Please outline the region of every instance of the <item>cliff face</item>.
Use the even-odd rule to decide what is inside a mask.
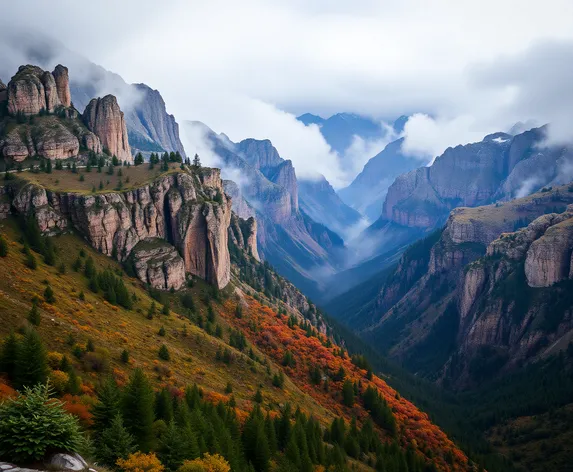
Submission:
[[[131,145],[136,150],[140,150],[144,152],[150,150],[149,145],[146,145],[145,140],[148,139],[168,152],[177,151],[185,158],[186,156],[179,134],[179,126],[173,115],[167,113],[165,103],[159,91],[152,89],[144,84],[135,84],[130,87],[133,87],[139,96],[139,98],[134,106],[125,111],[125,119]]]
[[[21,162],[27,158],[39,156],[50,160],[73,158],[77,157],[86,150],[101,154],[104,147],[123,161],[132,162],[124,119],[115,97],[111,96],[92,100],[84,115],[85,126],[80,120],[78,112],[71,105],[68,70],[65,66],[57,65],[53,73],[43,71],[40,67],[27,65],[20,67],[16,75],[12,78],[4,92],[0,92],[0,102],[5,95],[8,114],[0,123],[0,153],[6,158],[15,162]]]
[[[230,261],[228,249],[228,229],[231,218],[231,201],[225,197],[218,169],[202,169],[199,175],[182,172],[162,177],[143,187],[124,192],[93,195],[54,192],[29,184],[18,190],[13,199],[13,205],[20,212],[34,214],[42,231],[49,233],[60,231],[70,226],[79,231],[93,247],[107,255],[125,262],[139,242],[160,237],[176,248],[182,256],[186,272],[196,275],[221,288],[228,284],[230,277]],[[180,271],[178,275],[167,275],[164,284],[181,282]],[[146,270],[145,281],[150,281],[149,271],[157,272],[157,265]],[[150,254],[149,259],[160,258],[166,254]]]
[[[251,256],[256,260],[260,262],[257,246],[257,224],[255,218],[251,217],[246,220],[239,217],[234,213],[231,218],[231,223],[229,227],[229,238],[231,242]]]
[[[548,352],[559,349],[559,340],[573,335],[568,308],[554,301],[562,300],[572,277],[571,262],[573,246],[573,194],[568,187],[559,187],[505,203],[473,208],[459,208],[451,212],[444,230],[431,245],[421,241],[405,252],[399,264],[387,278],[371,311],[361,316],[368,324],[363,330],[363,335],[409,368],[423,375],[446,382],[455,387],[462,388],[472,385],[481,378],[475,365],[497,365],[491,376]]]
[[[344,246],[340,237],[324,226],[315,222],[298,208],[298,184],[295,171],[290,161],[283,160],[269,141],[248,139],[236,144],[231,142],[224,136],[218,135],[201,123],[186,122],[194,133],[199,128],[212,145],[212,151],[220,157],[225,168],[239,173],[246,183],[232,195],[242,196],[233,200],[234,210],[239,213],[247,212],[249,207],[256,212],[258,253],[262,259],[269,261],[281,275],[287,277],[309,296],[316,296],[321,288],[315,274],[332,273],[339,264]]]
[[[429,167],[421,168],[399,176],[389,188],[384,205],[382,218],[404,226],[427,229],[435,228],[442,224],[451,210],[457,207],[486,205],[494,201],[510,199],[526,195],[545,185],[563,184],[563,174],[559,171],[571,161],[571,155],[563,148],[543,146],[544,128],[537,128],[513,137],[503,132],[487,136],[480,142],[448,149]]]
[[[86,126],[99,137],[103,148],[108,150],[111,155],[115,155],[120,161],[126,161],[133,164],[133,159],[128,140],[127,130],[123,113],[120,109],[116,98],[112,95],[106,95],[105,97],[92,99],[86,108],[83,114],[83,119]]]
[[[27,115],[38,115],[41,111],[54,112],[59,106],[70,107],[69,101],[62,101],[60,97],[69,97],[70,93],[69,88],[69,82],[67,79],[67,69],[60,65],[57,66],[53,73],[43,71],[40,67],[29,65],[25,65],[20,67],[17,73],[10,81],[8,85],[7,97],[8,101],[8,112],[12,115],[22,114]],[[57,82],[55,77],[58,77]]]

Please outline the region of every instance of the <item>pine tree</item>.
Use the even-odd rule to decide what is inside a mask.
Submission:
[[[198,154],[195,154],[193,161],[193,166],[197,169],[201,167],[201,163]]]
[[[124,391],[123,406],[123,414],[127,428],[134,436],[141,450],[145,452],[149,451],[152,445],[153,439],[153,434],[152,427],[154,419],[154,396],[152,388],[147,378],[142,370],[138,368],[133,373],[130,380]]]
[[[243,445],[246,458],[254,467],[256,471],[267,471],[269,467],[269,462],[271,454],[265,429],[265,422],[260,410],[257,406],[252,411],[243,428]]]
[[[161,326],[158,332],[159,336],[164,336],[166,335],[166,331],[164,327],[162,326]]]
[[[346,380],[343,385],[342,393],[343,397],[343,401],[344,405],[348,407],[352,407],[354,403],[354,387],[351,381],[347,380]]]
[[[163,360],[165,361],[169,361],[170,359],[170,354],[168,349],[166,345],[164,344],[163,343],[158,352],[158,357]]]
[[[138,152],[135,157],[134,161],[134,165],[137,166],[143,164],[144,160],[142,155],[141,152]]]
[[[34,302],[30,311],[27,318],[30,323],[35,326],[39,326],[41,321],[41,317],[36,303]]]
[[[21,343],[12,330],[4,341],[2,347],[0,358],[0,370],[8,375],[8,377],[13,383],[16,379],[17,367],[17,361],[21,347]]]
[[[0,234],[0,257],[6,257],[8,254],[8,244],[6,240]]]
[[[107,429],[111,427],[114,420],[118,415],[121,415],[121,404],[122,398],[120,389],[118,387],[114,378],[110,376],[97,391],[97,403],[92,407],[91,411],[93,419],[93,429],[96,433],[96,436],[103,433]]]
[[[45,347],[38,333],[33,329],[29,329],[26,334],[19,350],[16,365],[16,385],[20,387],[33,386],[39,383],[46,383],[48,372],[47,353]]]
[[[162,464],[169,470],[176,470],[183,464],[184,460],[188,459],[193,452],[182,431],[178,428],[173,420],[168,422],[167,429],[161,438],[158,452],[158,456]]]
[[[152,301],[152,302],[148,311],[147,315],[147,319],[151,320],[154,316],[156,313],[156,306],[155,301]]]
[[[170,310],[169,303],[167,303],[163,305],[162,310],[162,314],[168,316],[170,314]]]
[[[125,349],[121,352],[120,359],[122,363],[127,364],[129,361],[129,352]]]
[[[110,419],[111,423],[109,427],[102,431],[101,435],[96,442],[96,457],[99,463],[114,469],[118,458],[125,459],[136,450],[135,443],[135,439],[124,426],[121,415],[118,414]]]
[[[158,420],[164,420],[167,424],[173,420],[173,405],[171,396],[167,390],[164,388],[156,394],[155,405],[155,418]]]
[[[68,372],[69,378],[66,388],[67,392],[73,395],[76,395],[80,393],[81,385],[80,379],[79,378],[74,368],[72,367],[71,366]]]

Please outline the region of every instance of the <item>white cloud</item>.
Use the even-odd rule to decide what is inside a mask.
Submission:
[[[560,118],[549,135],[559,140],[570,133],[568,123],[570,103],[529,92],[539,90],[545,78],[552,89],[570,89],[572,60],[556,60],[573,49],[567,41],[573,40],[573,3],[568,0],[519,0],[454,2],[450,0],[406,0],[398,2],[323,0],[246,0],[239,2],[228,0],[171,0],[160,5],[151,0],[80,2],[70,0],[12,2],[0,20],[19,29],[25,35],[34,30],[56,36],[67,47],[120,74],[127,82],[143,82],[161,91],[169,110],[180,120],[199,120],[237,140],[249,137],[270,138],[284,157],[292,159],[300,176],[311,176],[314,171],[322,173],[338,187],[353,176],[340,166],[315,129],[298,127],[293,115],[308,111],[325,115],[346,110],[383,119],[416,112],[426,113],[412,120],[406,144],[413,153],[435,155],[448,146],[479,139],[491,131],[506,129],[518,120]],[[526,56],[534,45],[547,38],[565,45],[560,52],[551,47],[532,56]],[[483,74],[471,66],[477,63],[485,64]],[[66,18],[66,28],[54,28]]]

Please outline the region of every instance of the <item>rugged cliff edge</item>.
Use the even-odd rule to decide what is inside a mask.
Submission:
[[[123,113],[120,109],[115,96],[109,95],[102,98],[94,98],[87,106],[83,116],[72,106],[69,82],[68,69],[60,64],[52,72],[44,71],[38,66],[26,65],[20,67],[6,87],[0,85],[0,154],[12,164],[21,162],[29,158],[45,158],[50,160],[76,158],[89,153],[114,155],[122,161],[133,162]]]
[[[561,186],[508,202],[473,208],[459,208],[452,211],[443,231],[416,244],[406,251],[397,267],[389,274],[369,314],[360,314],[361,320],[352,319],[354,323],[362,322],[363,335],[392,357],[399,358],[410,370],[460,388],[467,387],[487,376],[491,376],[541,355],[564,347],[573,334],[565,291],[572,277],[571,260],[573,249],[573,206],[573,187]]]
[[[137,245],[142,242],[150,243],[150,238],[160,238],[176,248],[183,260],[185,271],[200,277],[222,289],[230,281],[230,258],[228,248],[228,230],[231,220],[231,201],[224,193],[219,170],[203,168],[196,172],[180,171],[162,176],[142,187],[127,191],[90,195],[49,190],[29,183],[12,187],[13,205],[19,213],[34,215],[41,230],[46,233],[55,233],[71,228],[78,230],[92,246],[103,253],[121,261],[127,261],[135,248],[137,252],[147,249]],[[179,270],[177,275],[166,275],[161,283],[157,282],[156,286],[167,288],[173,279],[178,286],[184,278]],[[157,272],[157,263],[151,267],[141,268],[136,272],[145,274],[144,281],[154,284],[157,277],[148,274]],[[177,260],[173,251],[149,254],[149,259]]]

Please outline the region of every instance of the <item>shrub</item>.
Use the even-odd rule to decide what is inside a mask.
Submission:
[[[213,454],[205,453],[203,457],[195,459],[192,461],[185,461],[181,467],[176,472],[229,472],[231,469],[229,464],[223,457],[218,454]]]
[[[69,381],[69,377],[67,373],[59,370],[54,370],[49,375],[50,384],[53,386],[57,393],[61,394],[65,392]]]
[[[119,459],[116,464],[122,470],[126,472],[163,472],[164,467],[154,453],[146,454],[139,452],[129,455],[127,459]]]
[[[66,413],[61,402],[50,397],[51,389],[48,384],[39,384],[32,388],[25,388],[23,393],[12,399],[0,404],[0,456],[15,462],[28,462],[34,460],[41,460],[49,451],[58,450],[77,452],[81,436],[77,420],[71,415]]]
[[[1,236],[0,237],[0,257],[6,257],[8,254],[8,245],[6,240]]]
[[[47,303],[51,304],[55,303],[55,298],[53,290],[50,285],[48,285],[45,290],[43,295],[46,302]]]
[[[168,349],[166,345],[164,343],[160,348],[158,352],[158,357],[163,360],[168,361],[170,360],[170,354]]]
[[[103,430],[97,442],[96,459],[106,466],[112,467],[121,459],[127,459],[129,455],[135,451],[135,439],[127,430],[124,426],[122,418],[120,414],[116,414],[113,418],[109,427]]]

